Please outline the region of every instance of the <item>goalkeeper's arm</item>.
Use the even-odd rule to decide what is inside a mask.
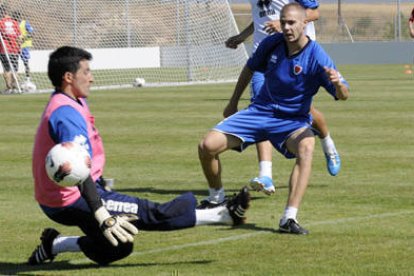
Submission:
[[[138,232],[137,228],[129,222],[137,219],[137,217],[129,216],[111,216],[107,209],[103,205],[100,197],[97,192],[95,183],[90,175],[87,179],[80,184],[78,186],[82,196],[86,201],[88,205],[94,214],[95,217],[99,224],[102,231],[104,235],[112,245],[117,246],[118,244],[118,240],[124,243],[129,242],[133,242],[133,235],[136,235]]]

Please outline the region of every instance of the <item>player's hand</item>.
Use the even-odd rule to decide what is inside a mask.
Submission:
[[[263,29],[266,33],[271,34],[277,33],[281,33],[282,31],[279,20],[272,20],[274,21],[269,21],[265,23],[265,25]]]
[[[104,207],[100,207],[95,213],[95,217],[99,223],[101,229],[104,235],[110,243],[114,246],[118,246],[118,240],[123,243],[129,242],[133,242],[134,240],[133,236],[138,234],[138,230],[133,224],[129,223],[138,219],[138,217],[134,215],[123,215],[111,216],[108,211]]]
[[[332,68],[324,67],[325,72],[329,80],[335,85],[339,85],[341,82],[341,74],[340,76],[339,72]]]
[[[237,36],[230,37],[225,43],[226,47],[228,48],[235,49],[237,48],[239,44],[243,43],[245,41],[239,36],[241,35],[235,35]]]
[[[229,103],[225,108],[223,112],[224,119],[225,118],[226,118],[238,112],[238,110],[237,105],[232,105],[234,104]]]

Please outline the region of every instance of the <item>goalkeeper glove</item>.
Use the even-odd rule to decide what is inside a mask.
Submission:
[[[121,215],[111,216],[104,206],[102,206],[95,211],[95,217],[99,224],[103,234],[110,243],[114,246],[118,246],[118,240],[124,243],[134,241],[133,235],[138,234],[138,230],[133,224],[129,223],[138,219],[138,217],[134,215]]]

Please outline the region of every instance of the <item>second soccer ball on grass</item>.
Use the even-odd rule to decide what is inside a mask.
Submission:
[[[145,84],[145,79],[143,78],[135,78],[134,83],[133,81],[133,86],[136,87],[143,87]]]

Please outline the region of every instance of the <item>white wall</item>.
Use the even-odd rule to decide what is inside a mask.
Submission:
[[[93,54],[93,59],[91,63],[92,70],[109,69],[117,69],[140,68],[160,68],[160,47],[149,47],[147,48],[118,48],[96,49],[86,49]],[[49,56],[52,50],[33,50],[31,53],[30,66],[31,72],[47,72],[47,67]],[[20,59],[19,72],[23,73],[25,69]],[[2,73],[2,68],[0,65],[0,70]]]

